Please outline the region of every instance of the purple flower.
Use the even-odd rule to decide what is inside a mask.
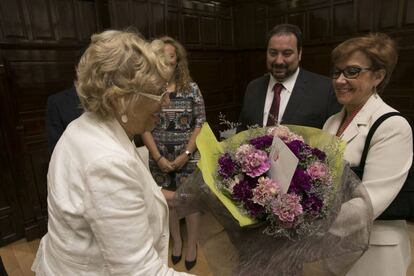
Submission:
[[[219,169],[218,171],[219,175],[225,178],[227,178],[231,177],[234,173],[236,169],[236,165],[232,159],[229,153],[227,153],[220,157],[218,162],[219,164]]]
[[[250,211],[250,214],[251,216],[256,218],[261,216],[264,214],[265,210],[265,208],[258,204],[257,204],[250,200],[246,200],[244,203],[245,208]]]
[[[252,190],[251,183],[249,183],[249,181],[245,179],[240,182],[233,187],[233,195],[235,199],[241,201],[245,202],[252,197]]]
[[[251,189],[254,189],[258,184],[258,180],[257,178],[253,178],[248,176],[245,176],[244,180],[245,180]]]
[[[257,149],[263,150],[271,146],[271,145],[273,141],[273,136],[271,135],[264,135],[250,140],[250,144],[254,146]]]
[[[295,156],[299,157],[300,154],[304,149],[306,145],[301,141],[299,140],[294,140],[286,144],[291,151],[295,154]]]
[[[305,210],[314,215],[315,215],[319,214],[323,206],[323,203],[321,199],[314,195],[311,195],[302,201],[302,205]]]
[[[288,192],[292,192],[298,194],[302,193],[305,191],[309,191],[311,188],[311,179],[307,172],[302,169],[298,168],[297,168],[293,176],[292,181],[290,185],[289,190]]]
[[[256,177],[261,175],[270,169],[270,161],[266,152],[261,150],[256,149],[254,146],[245,144],[239,147],[236,152],[236,159],[239,163],[242,170],[247,175],[251,177]]]
[[[319,160],[324,161],[325,161],[326,157],[326,154],[322,151],[317,148],[313,148],[312,150],[312,154],[316,156]]]
[[[237,184],[233,187],[233,198],[241,202],[243,202],[245,208],[250,212],[251,216],[255,217],[259,217],[260,216],[264,213],[265,209],[261,206],[258,204],[254,203],[251,199],[253,195],[252,191],[253,189],[257,184],[257,180],[253,178],[245,177],[247,178]]]

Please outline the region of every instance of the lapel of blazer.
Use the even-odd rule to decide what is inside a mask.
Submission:
[[[336,134],[338,129],[345,114],[345,111],[343,107],[340,112],[334,115],[333,116],[330,120],[330,123],[325,125],[324,128],[325,131],[334,135]]]
[[[363,107],[354,118],[346,129],[340,138],[348,143],[358,135],[360,134],[360,126],[368,126],[373,115],[381,105],[382,101],[380,97],[376,94],[373,94],[368,100]]]
[[[165,198],[161,191],[161,187],[158,186],[155,182],[155,180],[154,179],[150,185],[153,192],[155,198],[157,198],[161,203],[165,210],[166,208],[168,213],[168,206]],[[134,148],[134,152],[136,157],[137,158],[143,162],[139,165],[141,165],[141,168],[147,176],[146,178],[153,179],[152,175],[148,168],[145,165],[145,163],[141,156],[139,154],[134,144],[135,150]]]
[[[348,126],[340,137],[343,140],[348,143],[355,137],[359,134],[359,131],[358,124],[356,121],[359,114],[358,114]]]
[[[307,79],[305,70],[303,68],[299,68],[299,73],[290,98],[285,111],[282,118],[282,124],[284,120],[285,121],[288,121],[293,117],[294,113],[301,109],[300,108],[301,104],[303,104],[303,100],[306,92],[306,85]]]
[[[106,121],[102,121],[99,123],[113,138],[115,143],[117,143],[121,145],[129,155],[135,159],[139,159],[141,162],[139,163],[141,171],[143,171],[145,175],[143,178],[146,179],[151,179],[150,183],[147,184],[153,192],[155,198],[156,198],[161,202],[164,207],[168,209],[166,201],[161,191],[161,189],[155,182],[150,172],[143,161],[141,157],[138,153],[134,144],[129,138],[122,127],[116,119]]]
[[[257,98],[258,106],[256,114],[257,114],[257,118],[256,116],[255,121],[259,126],[263,126],[264,108],[267,94],[268,84],[269,86],[270,75],[268,74],[264,76],[262,80],[259,84],[257,88],[257,94],[256,92]]]

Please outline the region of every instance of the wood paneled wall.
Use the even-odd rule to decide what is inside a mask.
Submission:
[[[275,24],[287,22],[299,25],[304,33],[304,47],[302,63],[305,68],[326,75],[330,68],[330,51],[340,42],[349,37],[371,31],[387,32],[400,43],[400,59],[392,80],[384,94],[385,100],[404,113],[414,117],[414,80],[411,76],[414,71],[414,0],[260,0],[85,0],[0,0],[0,246],[24,236],[31,239],[42,235],[47,230],[46,175],[49,158],[47,150],[45,127],[45,109],[47,97],[70,86],[73,81],[75,64],[81,48],[87,44],[91,34],[109,28],[124,28],[131,26],[138,30],[148,39],[166,34],[176,38],[184,44],[188,50],[191,74],[199,85],[205,98],[208,120],[215,130],[219,129],[217,114],[222,111],[230,120],[236,121],[246,85],[250,80],[266,73],[265,60],[266,34]]]

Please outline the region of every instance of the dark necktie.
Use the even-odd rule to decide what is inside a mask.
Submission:
[[[274,126],[278,120],[279,109],[280,103],[280,94],[283,88],[283,85],[280,83],[276,83],[273,88],[274,96],[270,110],[267,122],[267,126]]]

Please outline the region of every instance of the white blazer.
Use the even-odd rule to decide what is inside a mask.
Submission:
[[[372,138],[366,162],[362,183],[368,191],[373,207],[375,219],[389,206],[402,187],[412,163],[413,153],[412,131],[410,125],[403,117],[393,116],[384,121],[376,131]],[[405,220],[395,220],[391,221],[375,220],[372,229],[369,248],[346,275],[405,275],[411,261],[410,250],[410,243]],[[384,102],[378,95],[374,94],[369,99],[365,105],[358,113],[344,132],[341,137],[347,144],[344,157],[353,166],[359,165],[366,137],[371,126],[381,115],[395,110]],[[345,114],[344,110],[330,117],[325,124],[323,129],[335,135]]]
[[[48,233],[42,238],[32,270],[38,275],[149,275],[189,275],[185,273],[179,273],[168,267],[168,245],[169,241],[168,208],[164,197],[135,148],[118,122],[114,119],[105,121],[99,120],[94,114],[87,112],[69,125],[55,148],[49,165],[48,178]]]

